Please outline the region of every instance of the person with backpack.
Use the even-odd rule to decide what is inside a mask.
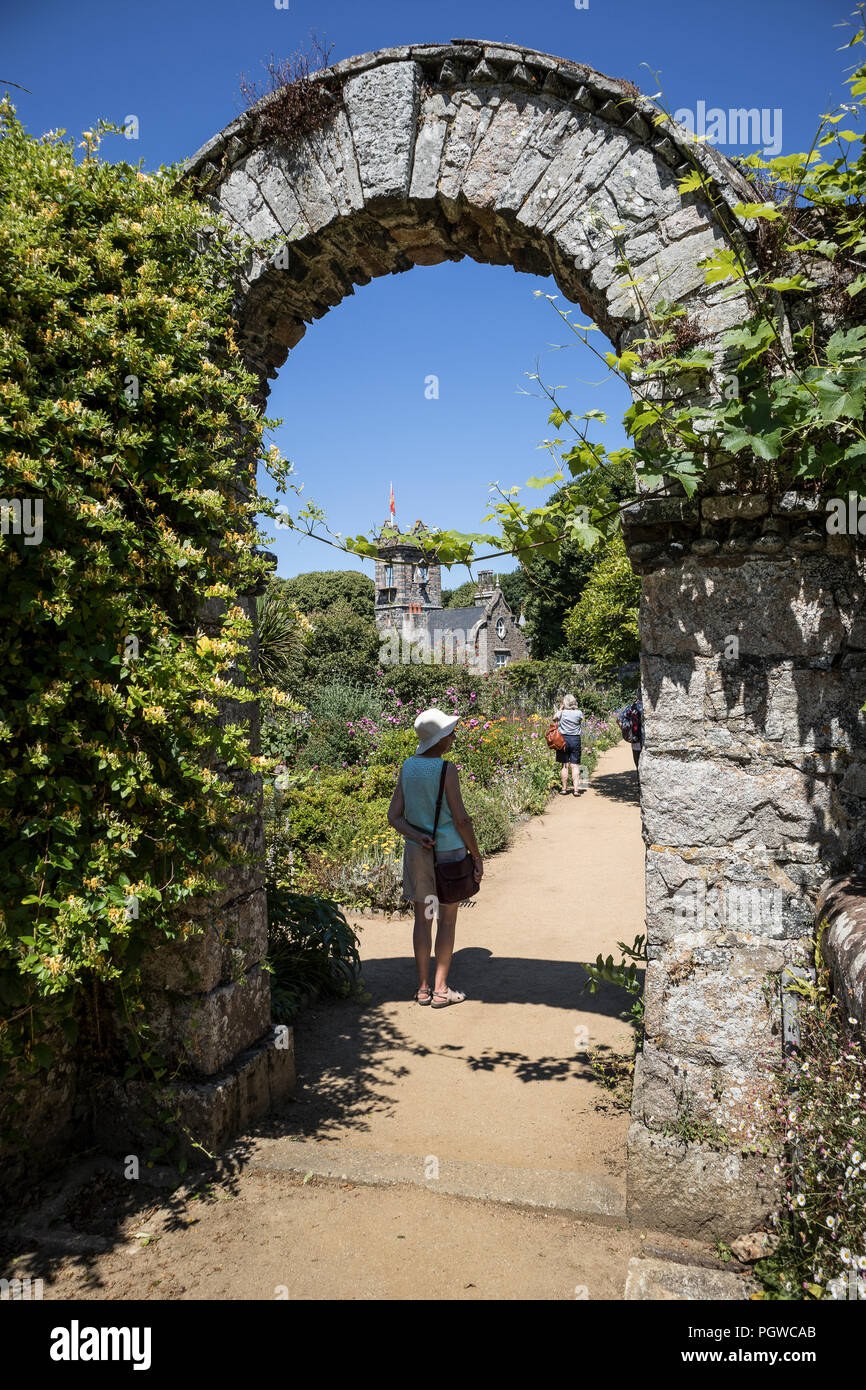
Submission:
[[[557,742],[552,745],[555,749],[557,762],[561,765],[562,795],[568,795],[568,771],[570,766],[571,770],[574,796],[578,796],[580,789],[580,765],[582,753],[582,730],[584,719],[583,713],[578,707],[574,694],[566,694],[559,709],[553,714],[553,722],[561,736],[562,746]]]
[[[644,746],[644,721],[643,706],[640,691],[635,700],[620,714],[619,719],[621,731],[625,740],[631,744],[636,770],[639,766],[640,754]]]

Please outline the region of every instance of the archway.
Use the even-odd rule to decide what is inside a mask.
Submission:
[[[845,556],[830,557],[798,499],[725,495],[693,502],[672,498],[642,502],[627,517],[629,556],[646,578],[642,619],[642,667],[649,750],[642,782],[642,812],[647,854],[647,1040],[637,1075],[630,1142],[629,1207],[634,1218],[664,1229],[727,1236],[760,1221],[774,1201],[759,1159],[665,1137],[656,1124],[686,1103],[695,1119],[734,1135],[746,1100],[759,1089],[768,1051],[778,1053],[778,996],[764,986],[806,955],[811,930],[806,894],[845,848],[835,790],[802,752],[818,725],[821,696],[808,684],[808,662],[845,647],[848,618],[864,597]],[[264,115],[278,93],[233,122],[190,161],[186,172],[242,238],[272,238],[276,251],[264,260],[254,253],[237,292],[241,341],[267,395],[267,384],[310,323],[371,278],[465,256],[553,277],[565,297],[579,304],[620,350],[646,331],[640,303],[677,300],[713,348],[716,377],[723,369],[722,333],[747,316],[744,295],[706,285],[701,260],[744,233],[732,209],[749,192],[729,163],[711,148],[694,144],[631,86],[569,62],[514,46],[462,41],[388,50],[339,63],[316,80],[340,84],[342,104],[325,126],[293,140],[268,138]],[[702,915],[686,922],[678,909],[684,885],[698,898],[727,884],[782,896],[779,911],[745,923]],[[697,162],[712,179],[713,197],[679,193],[678,179]],[[640,297],[619,270],[614,228],[641,284]],[[726,666],[726,637],[742,636],[745,665]],[[261,1011],[235,1038],[239,1049],[261,1034]],[[844,571],[848,589],[835,595],[830,619],[821,605]],[[794,737],[773,732],[788,709]],[[843,679],[833,700],[847,698]]]

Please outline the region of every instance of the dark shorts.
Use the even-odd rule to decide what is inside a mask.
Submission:
[[[565,748],[560,750],[556,750],[556,756],[557,762],[561,764],[572,763],[580,763],[581,759],[581,737],[578,735],[563,735],[565,742]]]

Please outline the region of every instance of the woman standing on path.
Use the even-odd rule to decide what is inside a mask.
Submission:
[[[463,992],[450,989],[447,982],[453,951],[458,903],[438,903],[436,889],[433,829],[442,768],[442,758],[452,745],[458,719],[434,708],[420,712],[413,725],[419,741],[416,753],[403,762],[388,812],[388,823],[405,838],[403,869],[403,897],[414,904],[413,946],[420,984],[414,998],[420,1004],[440,1008],[466,1000]],[[479,882],[484,870],[472,823],[461,797],[458,772],[453,763],[446,763],[443,798],[435,838],[436,859],[440,862],[463,860],[468,850],[474,860],[474,878]],[[433,993],[428,985],[434,910],[437,917],[435,953],[436,966]]]
[[[562,705],[554,714],[553,719],[557,724],[565,742],[565,748],[556,750],[556,758],[561,765],[562,795],[568,795],[568,770],[570,764],[572,777],[574,796],[579,794],[580,763],[582,754],[582,728],[584,720],[583,712],[578,708],[574,694],[568,694],[563,697]]]

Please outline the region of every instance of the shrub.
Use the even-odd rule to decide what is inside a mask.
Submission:
[[[271,972],[272,1016],[279,1021],[290,1022],[311,992],[326,996],[344,997],[350,993],[358,980],[361,966],[357,935],[348,923],[337,903],[290,890],[272,879],[267,885],[268,907],[268,965]]]
[[[373,581],[365,574],[352,570],[309,571],[287,579],[275,579],[271,587],[277,589],[282,599],[303,614],[324,613],[336,606],[349,606],[358,617],[370,619],[374,617],[374,605],[375,587]]]
[[[306,739],[309,722],[307,714],[302,707],[293,703],[277,703],[271,699],[263,699],[260,703],[261,720],[260,733],[261,754],[265,759],[290,764],[294,762]]]
[[[312,53],[298,51],[289,58],[279,61],[272,55],[264,65],[269,81],[264,88],[242,75],[240,86],[241,94],[248,107],[253,107],[266,96],[272,96],[259,114],[263,138],[291,142],[301,136],[315,132],[330,123],[336,116],[342,103],[342,88],[338,78],[313,81],[312,74],[327,68],[330,53],[313,34],[311,43]]]
[[[261,674],[271,685],[289,684],[296,680],[301,670],[304,654],[311,635],[310,624],[304,616],[280,595],[279,590],[271,586],[258,601],[258,663]]]
[[[335,684],[370,689],[375,684],[380,648],[378,632],[372,617],[361,617],[347,603],[337,603],[323,613],[314,613],[309,616],[310,630],[297,680],[287,688],[309,704],[324,686]]]
[[[411,727],[390,729],[379,735],[378,743],[369,756],[372,765],[383,765],[393,770],[395,777],[397,768],[408,757],[414,755],[417,744],[417,737]]]
[[[299,759],[302,765],[309,767],[338,768],[345,764],[357,763],[365,750],[367,740],[356,736],[352,725],[364,720],[377,720],[381,714],[381,707],[375,693],[367,687],[357,686],[341,681],[333,681],[313,695],[309,704],[310,721],[308,738]]]
[[[437,707],[450,712],[467,712],[475,703],[485,682],[483,678],[460,665],[431,664],[398,664],[385,666],[379,679],[384,695],[390,695],[412,709],[414,718],[419,709]]]
[[[488,791],[474,784],[462,788],[464,802],[472,819],[480,852],[485,856],[501,851],[509,846],[512,836],[512,824],[507,805],[495,792]]]
[[[311,854],[304,868],[304,882],[314,886],[317,893],[326,893],[354,911],[400,912],[406,905],[403,898],[402,879],[403,841],[397,836],[389,845],[384,836],[345,857],[322,854]]]

